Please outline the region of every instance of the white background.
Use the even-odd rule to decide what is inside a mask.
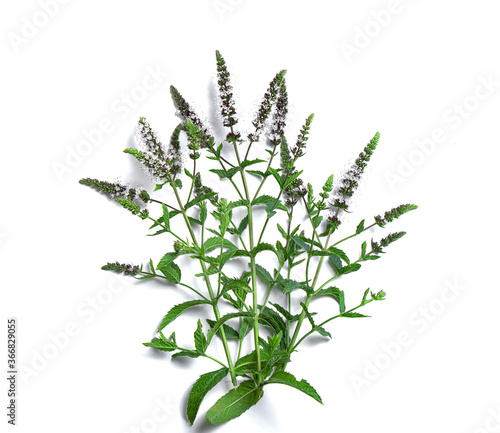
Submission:
[[[19,378],[18,432],[89,432],[277,431],[402,432],[491,432],[499,429],[500,386],[498,339],[500,294],[496,271],[500,88],[498,5],[496,1],[309,1],[119,1],[69,0],[47,13],[38,1],[4,2],[0,16],[2,39],[2,149],[0,167],[3,202],[0,223],[0,261],[2,265],[2,324],[12,315],[18,318],[19,362],[26,374]],[[346,236],[358,222],[402,203],[417,203],[420,208],[385,229],[367,234],[378,239],[390,231],[407,230],[407,236],[389,248],[386,256],[338,282],[353,307],[367,287],[388,292],[387,300],[364,308],[373,318],[333,322],[329,327],[334,340],[301,348],[288,368],[299,378],[305,377],[323,397],[324,407],[290,387],[268,387],[263,400],[243,416],[216,429],[206,425],[203,414],[229,385],[225,383],[207,397],[195,426],[190,428],[184,415],[187,390],[198,376],[217,367],[208,361],[179,363],[143,347],[170,306],[191,297],[176,287],[116,277],[99,269],[107,260],[141,263],[171,250],[170,239],[145,237],[148,225],[77,182],[83,177],[146,183],[123,148],[134,145],[133,131],[139,116],[146,116],[166,142],[177,121],[168,88],[173,83],[206,119],[217,120],[214,110],[215,49],[219,49],[229,64],[241,117],[250,118],[275,72],[286,68],[290,111],[287,135],[292,143],[306,115],[316,113],[306,156],[301,162],[305,178],[319,188],[330,173],[339,174],[378,130],[382,139],[356,199],[355,214],[342,226]],[[173,326],[183,338],[192,336],[195,318],[204,310],[196,310]],[[142,92],[138,87],[153,69],[162,71],[152,89]],[[80,144],[92,130],[99,144],[84,149]],[[418,143],[434,137],[439,137],[422,151]],[[406,337],[406,347],[395,350],[402,332]],[[103,121],[112,132],[95,135]],[[454,298],[446,288],[452,285],[462,291]],[[2,381],[2,402],[6,401],[7,381]],[[349,248],[356,254],[360,245],[356,239]],[[134,107],[123,108],[128,94]],[[384,347],[392,347],[392,359],[385,355]],[[54,351],[54,337],[61,347]]]

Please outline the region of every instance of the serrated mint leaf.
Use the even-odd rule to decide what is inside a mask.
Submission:
[[[157,270],[165,266],[174,260],[179,256],[179,254],[174,252],[169,252],[164,255],[158,264],[156,268]]]
[[[173,262],[171,262],[166,265],[158,269],[159,271],[163,273],[166,278],[173,283],[177,284],[180,282],[181,278],[181,271],[178,265]]]
[[[313,398],[320,403],[323,404],[321,398],[314,388],[306,381],[303,379],[299,381],[291,374],[287,372],[281,371],[277,371],[264,383],[271,384],[275,383],[288,385],[301,391]]]
[[[371,317],[366,315],[365,315],[355,312],[347,312],[342,314],[342,317],[353,318],[358,318]]]
[[[356,234],[360,234],[364,229],[364,226],[365,220],[362,220],[358,225],[356,229]]]
[[[202,329],[202,324],[200,319],[199,318],[196,331],[194,333],[194,339],[196,351],[200,354],[204,354],[208,346],[207,341]]]
[[[169,352],[173,351],[177,349],[177,345],[175,343],[162,338],[155,338],[157,337],[153,338],[151,342],[147,343],[143,343],[143,345],[148,347],[152,347],[161,351],[165,351]]]
[[[238,417],[261,399],[263,395],[262,387],[256,387],[254,383],[250,381],[244,381],[236,388],[231,390],[217,401],[207,413],[206,417],[212,425],[218,425]]]
[[[350,264],[350,261],[348,257],[345,252],[335,247],[332,246],[328,248],[328,250],[331,254],[336,256],[343,260],[346,264]]]
[[[177,305],[172,308],[166,315],[163,319],[158,329],[160,331],[165,328],[168,324],[172,323],[179,315],[188,309],[196,306],[206,304],[210,304],[210,302],[206,300],[191,300]]]
[[[344,292],[341,290],[335,287],[329,287],[331,288],[323,289],[319,290],[314,296],[314,297],[325,296],[331,296],[338,302],[340,310],[341,314],[345,311],[345,307]]]
[[[207,393],[219,383],[228,373],[228,368],[222,368],[222,369],[203,374],[199,378],[194,384],[189,395],[187,406],[187,416],[190,423],[193,424],[202,402]]]

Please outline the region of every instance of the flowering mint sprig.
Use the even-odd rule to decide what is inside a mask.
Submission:
[[[136,133],[138,147],[124,150],[139,161],[154,182],[160,181],[153,192],[89,178],[82,179],[82,183],[108,195],[133,214],[151,222],[151,236],[166,236],[166,252],[154,263],[151,258],[146,266],[124,264],[120,261],[107,263],[102,269],[123,273],[141,280],[155,279],[188,291],[190,298],[168,310],[159,324],[156,337],[143,345],[153,349],[171,353],[172,357],[205,358],[217,364],[217,369],[203,374],[194,382],[188,397],[186,416],[191,424],[195,421],[207,393],[225,379],[234,386],[205,413],[208,421],[216,426],[239,416],[260,401],[270,385],[282,384],[297,389],[321,403],[321,398],[315,388],[304,379],[297,379],[287,368],[302,343],[313,335],[327,340],[335,330],[334,320],[369,317],[357,311],[371,303],[385,299],[386,291],[366,289],[360,301],[355,302],[342,290],[343,279],[370,261],[379,259],[388,247],[406,234],[396,230],[377,241],[365,239],[369,230],[380,229],[417,207],[411,204],[400,205],[370,220],[361,220],[354,233],[341,235],[339,213],[348,211],[354,193],[379,141],[379,133],[367,144],[347,172],[337,178],[328,172],[317,197],[312,183],[304,183],[305,173],[297,167],[298,160],[305,156],[313,114],[307,117],[294,143],[289,145],[285,132],[288,109],[288,95],[284,71],[279,72],[271,82],[253,120],[253,132],[243,132],[236,112],[232,85],[225,60],[217,50],[216,61],[220,113],[225,130],[222,138],[214,136],[175,87],[171,87],[172,99],[183,122],[174,129],[167,149],[144,117],[140,118]],[[166,331],[180,315],[194,307],[200,307],[200,313],[193,324],[192,342],[178,342],[173,330],[167,338]],[[356,237],[364,238],[358,259],[346,253],[341,244]],[[339,309],[326,314],[316,314],[314,305],[326,299],[334,299]],[[260,145],[262,157],[250,159],[250,149],[264,135],[269,139]],[[183,167],[182,139],[186,140],[189,166]],[[214,181],[211,188],[202,183],[211,177]],[[216,352],[213,346],[221,344],[223,351]],[[245,351],[247,340],[251,340],[251,350]],[[197,163],[206,156],[206,164]],[[161,199],[156,195],[161,188]]]

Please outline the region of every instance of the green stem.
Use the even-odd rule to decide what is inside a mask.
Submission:
[[[367,300],[363,303],[341,314],[332,317],[322,322],[314,327],[308,332],[293,346],[292,351],[296,349],[300,343],[319,328],[333,320],[340,317],[343,317],[344,314],[353,312],[354,311],[369,303],[373,301],[373,299],[369,299],[371,300]]]
[[[257,383],[260,384],[262,380],[261,367],[261,358],[259,342],[259,324],[258,307],[257,286],[256,282],[257,278],[256,271],[255,257],[251,255],[250,263],[251,267],[252,279],[253,308],[254,320],[254,343],[256,355],[257,373]],[[244,170],[241,166],[241,162],[235,140],[233,142],[233,146],[238,163],[244,188],[245,195],[249,203],[247,207],[248,211],[249,242],[250,253],[254,248],[253,225],[252,203],[250,201],[250,196]]]
[[[202,271],[205,275],[204,277],[211,301],[216,320],[217,322],[221,318],[217,303],[213,301],[215,298],[209,277],[206,273],[206,266],[203,260],[199,259]],[[185,209],[179,196],[177,188],[173,182],[171,184],[173,189],[179,206],[194,245],[199,249],[195,235]],[[233,385],[237,385],[235,373],[225,334],[223,327],[221,327],[219,331],[221,336],[225,353],[227,359]]]
[[[193,159],[193,172],[192,174],[193,176],[189,193],[186,202],[189,202],[193,191],[195,178],[196,174],[196,159]]]
[[[301,313],[296,327],[294,332],[290,346],[290,352],[293,351],[294,344],[297,338],[302,324],[305,317],[305,308]],[[324,256],[321,256],[320,260],[318,264],[314,278],[312,283],[310,287],[313,291],[317,282],[324,260]],[[307,308],[313,296],[314,292],[310,292],[307,296],[305,303],[305,307]],[[333,230],[334,229],[330,228],[325,245],[325,248],[327,248]]]
[[[375,226],[376,225],[378,224],[374,223],[369,226],[365,228],[360,232],[347,237],[340,240],[332,245],[333,246],[334,246],[341,243],[341,242],[345,242],[344,241],[354,237]]]

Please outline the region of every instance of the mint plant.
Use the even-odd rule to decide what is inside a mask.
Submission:
[[[365,146],[350,168],[336,180],[328,174],[317,197],[311,184],[304,183],[296,162],[304,156],[313,115],[307,116],[294,144],[289,145],[284,135],[288,100],[284,71],[280,71],[270,83],[252,123],[253,131],[244,137],[236,112],[229,72],[222,56],[216,51],[217,73],[221,119],[227,133],[223,139],[217,139],[175,87],[171,87],[172,98],[182,121],[173,131],[168,146],[164,146],[145,118],[140,118],[136,132],[138,147],[123,150],[135,158],[157,184],[153,192],[119,183],[87,178],[79,181],[109,196],[133,214],[151,224],[152,236],[164,235],[174,243],[156,264],[150,258],[147,266],[108,262],[102,269],[124,273],[138,279],[158,279],[177,286],[192,294],[189,300],[171,308],[161,320],[157,336],[143,345],[172,353],[172,357],[207,358],[218,364],[218,368],[199,377],[192,386],[187,405],[187,418],[192,425],[207,393],[228,375],[234,387],[208,410],[206,416],[212,425],[220,424],[239,416],[261,399],[268,385],[281,384],[296,388],[322,404],[320,396],[306,380],[298,380],[286,369],[292,356],[306,339],[314,334],[331,339],[327,326],[335,319],[368,317],[357,311],[366,305],[385,298],[385,291],[372,292],[368,288],[358,304],[348,305],[344,291],[336,285],[349,274],[358,271],[366,261],[379,259],[389,245],[402,237],[406,232],[393,232],[377,241],[361,242],[359,258],[352,259],[340,248],[342,243],[363,235],[374,226],[383,227],[418,206],[410,204],[401,205],[369,220],[361,220],[354,233],[338,237],[342,214],[349,211],[350,201],[379,141],[378,132]],[[175,321],[185,310],[202,305],[211,316],[193,323],[194,342],[178,342],[172,328]],[[310,304],[332,297],[338,305],[338,310],[325,319],[318,319]],[[220,189],[216,192],[203,183],[205,176],[218,176]],[[178,264],[183,257],[193,262],[188,269],[199,268],[198,273],[183,272]],[[221,344],[225,358],[219,360],[213,352],[213,344]],[[261,158],[249,159],[251,147],[261,149]],[[251,340],[252,351],[244,353],[247,338]],[[206,157],[205,166],[199,162],[202,153]],[[166,199],[158,199],[161,192]]]

